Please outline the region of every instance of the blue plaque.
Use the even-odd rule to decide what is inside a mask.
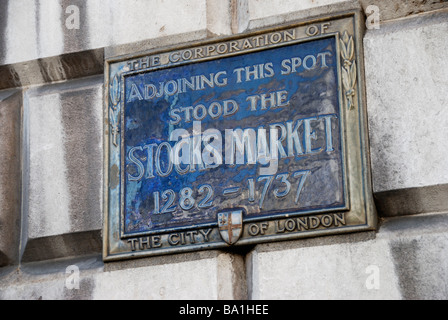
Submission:
[[[107,165],[105,207],[105,260],[161,254],[296,238],[313,235],[366,230],[375,228],[373,207],[367,167],[363,94],[360,84],[359,49],[356,40],[356,14],[317,24],[304,24],[217,42],[200,43],[195,45],[143,56],[112,59],[107,62],[106,87],[108,124],[105,129],[107,145],[106,160]]]

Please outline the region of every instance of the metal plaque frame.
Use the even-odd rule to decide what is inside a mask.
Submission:
[[[284,240],[292,240],[307,237],[375,230],[377,225],[377,218],[372,194],[364,81],[362,42],[364,29],[363,16],[360,11],[351,11],[336,15],[230,37],[226,37],[153,50],[135,55],[125,55],[105,60],[104,113],[104,197],[103,259],[107,261],[210,249],[214,249]],[[327,207],[315,207],[296,212],[290,210],[272,214],[251,216],[237,204],[218,211],[216,220],[160,228],[131,232],[126,230],[124,213],[126,200],[125,149],[124,144],[126,92],[125,84],[127,77],[143,75],[178,67],[219,61],[225,58],[237,57],[273,49],[325,40],[330,39],[334,45],[336,54],[335,61],[339,113],[338,118],[341,160],[341,193],[343,197],[339,206]],[[237,188],[228,188],[223,192],[234,193]]]

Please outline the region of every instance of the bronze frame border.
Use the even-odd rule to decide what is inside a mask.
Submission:
[[[213,242],[194,245],[153,250],[133,251],[124,248],[121,231],[121,204],[119,204],[119,223],[111,218],[111,214],[118,214],[110,212],[110,181],[111,177],[110,156],[111,130],[110,123],[110,110],[111,70],[113,65],[148,56],[165,54],[175,51],[255,37],[260,35],[313,25],[318,23],[337,22],[352,18],[350,34],[354,42],[355,53],[354,58],[357,64],[355,86],[356,106],[355,110],[347,110],[343,92],[343,85],[341,59],[337,59],[338,67],[339,94],[341,113],[341,129],[343,137],[344,168],[346,191],[346,202],[351,207],[346,213],[353,214],[360,220],[358,224],[343,227],[278,235],[269,235],[242,239],[235,245],[243,245],[285,240],[293,240],[307,237],[340,234],[363,231],[375,230],[377,226],[377,217],[373,197],[370,168],[370,158],[368,140],[362,40],[364,31],[363,22],[363,15],[361,11],[356,10],[333,15],[284,25],[228,37],[220,37],[208,40],[191,42],[135,54],[129,54],[111,58],[105,60],[104,84],[104,189],[103,208],[104,212],[103,227],[103,261],[109,261],[148,256],[178,253],[208,249],[227,248],[227,244],[223,242]],[[311,36],[297,39],[291,42],[282,42],[277,45],[263,46],[253,50],[242,50],[237,52],[156,67],[151,67],[135,71],[137,73],[180,65],[218,59],[222,57],[233,56],[280,46],[308,41],[331,36],[336,36],[337,53],[341,54],[340,41],[344,28],[336,31],[316,36]],[[281,217],[276,216],[257,219],[262,221],[273,220],[280,221]],[[120,190],[123,185],[120,169],[118,168]],[[124,83],[120,81],[120,94],[124,95]],[[119,195],[121,202],[124,195],[121,189]],[[311,214],[318,215],[324,212],[320,211]],[[349,143],[353,141],[357,142],[355,146]],[[125,74],[120,74],[121,80]],[[176,230],[164,230],[168,232]]]

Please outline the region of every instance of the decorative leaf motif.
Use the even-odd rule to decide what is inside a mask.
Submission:
[[[118,111],[116,116],[114,109],[110,108],[109,111],[109,116],[111,131],[112,136],[113,140],[112,141],[115,146],[118,147],[118,135],[119,131],[117,117],[118,119],[118,113],[119,113]]]
[[[341,56],[343,60],[342,73],[342,78],[347,107],[350,111],[355,108],[354,99],[356,93],[355,88],[357,80],[357,68],[355,59],[355,49],[353,37],[348,35],[346,30],[340,40]]]
[[[118,136],[119,132],[118,121],[119,111],[120,105],[119,105],[121,98],[121,93],[119,76],[115,75],[112,80],[109,87],[110,95],[110,102],[111,102],[109,110],[109,118],[111,130],[112,137],[112,141],[114,146],[118,147]]]
[[[350,76],[351,80],[350,87],[353,88],[355,87],[356,81],[356,74],[357,70],[356,65],[356,61],[354,61],[351,67],[350,72]]]
[[[347,50],[346,49],[345,44],[342,39],[340,40],[341,46],[341,53],[342,57],[344,60],[348,60]]]
[[[348,82],[349,78],[349,75],[346,69],[344,68],[342,68],[342,77],[344,88],[346,91],[350,89],[350,83]]]
[[[350,37],[350,39],[347,46],[347,52],[348,60],[353,60],[354,56],[354,44],[353,37]]]
[[[116,107],[120,101],[120,92],[121,94],[120,85],[120,81],[118,80],[118,76],[116,75],[113,79],[111,84],[110,85],[110,95],[111,101],[113,106]]]
[[[349,36],[347,31],[344,31],[343,38],[342,36],[342,40],[344,43],[348,43],[349,41]]]

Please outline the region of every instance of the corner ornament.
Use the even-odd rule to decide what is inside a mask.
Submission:
[[[357,70],[355,58],[355,51],[353,37],[348,35],[346,30],[340,40],[341,54],[343,60],[342,75],[342,80],[344,88],[344,92],[348,109],[352,111],[355,107],[355,101],[354,99],[356,91],[355,89],[357,78]]]

